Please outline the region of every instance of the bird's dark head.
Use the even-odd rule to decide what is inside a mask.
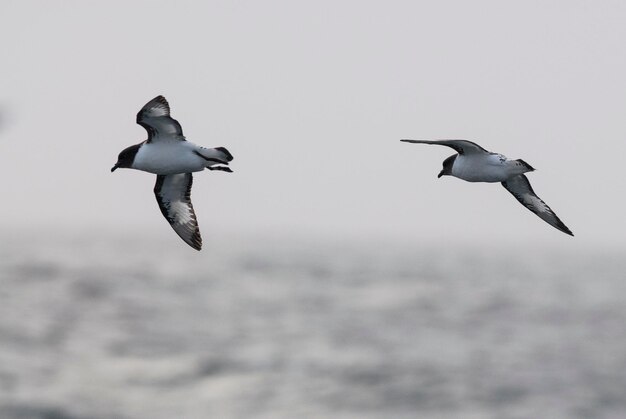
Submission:
[[[449,157],[443,161],[443,168],[438,175],[438,179],[439,178],[445,175],[451,175],[452,173],[452,167],[455,160],[458,155],[459,154],[456,154]]]
[[[142,144],[136,144],[125,149],[118,155],[118,159],[116,164],[111,168],[111,172],[112,172],[119,168],[131,168],[138,150]]]

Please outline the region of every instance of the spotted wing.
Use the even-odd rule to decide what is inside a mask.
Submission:
[[[573,236],[573,234],[557,216],[546,203],[535,194],[526,176],[522,174],[510,178],[502,184],[519,202],[542,219],[552,226],[565,233]]]
[[[400,141],[411,143],[429,144],[440,145],[446,146],[451,148],[461,155],[482,154],[486,153],[491,154],[491,153],[483,148],[479,145],[471,141],[465,140],[456,140],[452,139],[448,140],[417,140],[403,139]]]
[[[146,129],[148,133],[148,142],[168,140],[181,141],[185,140],[183,134],[181,125],[174,119],[170,117],[170,108],[166,99],[162,96],[157,96],[146,104],[137,114],[137,123]]]
[[[185,242],[196,250],[200,250],[202,245],[202,240],[193,207],[190,198],[193,178],[191,173],[182,173],[184,174],[158,175],[154,190],[155,195],[161,211],[174,230]]]

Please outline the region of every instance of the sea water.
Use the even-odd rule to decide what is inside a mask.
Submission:
[[[187,249],[172,233],[157,240],[150,238],[116,239],[102,235],[5,241],[0,247],[0,419],[19,419],[324,418],[448,418],[554,418],[626,418],[626,260],[622,251],[567,251],[537,247],[486,249],[479,246],[438,247],[295,240],[206,240],[202,253]]]

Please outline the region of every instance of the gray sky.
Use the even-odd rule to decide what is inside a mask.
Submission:
[[[0,172],[5,185],[0,229],[29,229],[72,226],[82,230],[130,231],[159,229],[173,237],[160,214],[152,192],[155,176],[131,170],[109,171],[121,149],[146,139],[145,131],[134,120],[141,106],[158,94],[165,95],[189,140],[205,146],[225,146],[234,154],[233,173],[196,173],[192,195],[202,232],[209,239],[211,228],[223,232],[294,232],[363,237],[370,236],[449,240],[487,239],[533,241],[568,246],[605,243],[626,244],[624,225],[626,178],[619,167],[626,153],[626,3],[622,1],[214,1],[104,1],[9,1],[0,2],[0,36],[3,56],[0,83]],[[400,138],[465,138],[513,158],[522,158],[539,170],[528,175],[534,189],[577,235],[573,239],[552,228],[525,209],[498,184],[470,184],[454,178],[436,178],[444,158],[454,153],[449,148],[399,143]]]

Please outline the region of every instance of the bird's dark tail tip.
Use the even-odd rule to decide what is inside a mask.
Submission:
[[[523,160],[521,159],[519,159],[515,160],[519,163],[529,171],[534,171],[535,169],[530,165]]]
[[[227,161],[232,161],[233,159],[233,157],[231,153],[224,147],[216,147],[215,149],[221,152],[225,155]]]

